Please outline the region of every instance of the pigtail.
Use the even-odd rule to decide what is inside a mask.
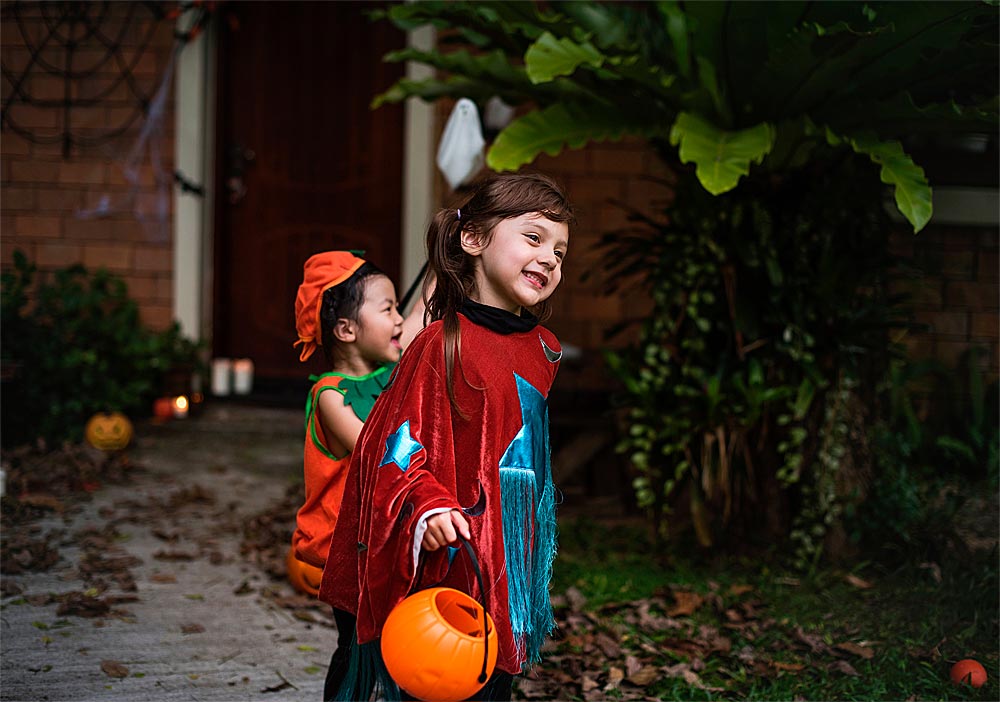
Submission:
[[[471,294],[474,281],[474,268],[461,247],[461,233],[463,226],[460,216],[460,210],[443,209],[434,216],[427,233],[427,246],[429,265],[436,286],[426,304],[426,314],[430,321],[443,320],[444,349],[447,393],[452,407],[461,416],[465,417],[456,400],[454,389],[454,370],[460,336],[458,310],[465,299]]]

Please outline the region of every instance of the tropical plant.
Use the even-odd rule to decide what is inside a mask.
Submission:
[[[922,169],[906,153],[900,139],[918,132],[995,131],[997,108],[997,8],[982,2],[915,3],[711,2],[602,3],[588,2],[421,2],[391,7],[383,14],[404,30],[427,24],[447,31],[436,51],[407,49],[387,55],[389,61],[420,61],[448,74],[418,81],[403,79],[375,100],[375,105],[407,98],[468,97],[483,103],[495,95],[512,105],[525,105],[525,113],[502,130],[488,152],[487,165],[497,170],[513,170],[538,156],[632,134],[649,138],[667,159],[695,164],[697,180],[715,196],[732,190],[754,168],[766,173],[787,173],[835,150],[858,152],[877,164],[882,182],[891,185],[898,209],[918,232],[932,215],[931,190]]]
[[[628,429],[619,447],[632,458],[638,500],[664,528],[682,494],[700,542],[712,544],[726,524],[729,534],[766,525],[768,537],[793,536],[800,565],[814,561],[841,509],[851,465],[863,462],[865,402],[889,362],[887,330],[899,320],[885,286],[888,223],[881,202],[885,185],[915,232],[932,217],[930,183],[903,147],[907,137],[924,132],[996,131],[997,97],[998,66],[996,9],[979,2],[925,3],[690,2],[622,3],[427,2],[398,5],[378,14],[406,30],[430,23],[440,31],[438,49],[394,51],[387,60],[423,62],[440,72],[425,81],[402,80],[373,102],[467,97],[483,104],[495,95],[518,108],[520,116],[498,133],[486,159],[495,170],[516,169],[538,156],[629,135],[645,137],[677,177],[672,204],[663,212],[630,212],[634,227],[605,236],[606,261],[618,261],[608,280],[641,285],[653,302],[635,345],[606,357],[624,387]]]

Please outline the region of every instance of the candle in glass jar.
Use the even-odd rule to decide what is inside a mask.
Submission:
[[[173,418],[187,418],[189,410],[189,402],[187,397],[183,395],[176,397],[173,401]]]
[[[250,393],[253,383],[254,365],[252,360],[248,358],[243,358],[239,359],[234,359],[232,363],[233,377],[233,391],[237,394],[245,395]]]
[[[212,360],[211,371],[211,390],[213,395],[218,396],[230,395],[231,385],[231,375],[232,363],[230,358],[217,358]]]

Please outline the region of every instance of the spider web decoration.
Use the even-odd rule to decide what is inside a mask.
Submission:
[[[138,221],[159,223],[159,238],[166,240],[170,209],[169,188],[175,177],[164,170],[160,146],[165,136],[164,123],[175,65],[182,48],[203,30],[216,3],[197,1],[176,3],[150,2],[15,2],[3,4],[2,21],[16,24],[29,58],[16,70],[2,63],[3,100],[0,112],[0,130],[9,130],[36,144],[61,144],[64,159],[83,148],[98,147],[109,152],[115,139],[138,127],[136,140],[119,164],[130,189],[121,202],[112,203],[109,195],[102,196],[95,208],[76,212],[77,218],[90,219],[130,210]],[[164,22],[174,23],[174,43],[154,82],[136,75],[144,56],[155,54],[150,45]],[[75,128],[74,115],[106,104],[118,107],[128,105],[126,116],[109,125],[111,110],[105,111],[100,130],[92,124]],[[17,121],[20,109],[49,110],[59,113],[58,128],[30,129]],[[140,168],[148,159],[157,190],[152,213],[140,211],[136,196],[141,188]],[[62,98],[34,94],[30,88],[46,81],[62,81]]]
[[[135,71],[147,53],[156,30],[168,13],[162,2],[106,2],[12,2],[3,6],[2,22],[15,24],[29,56],[25,66],[17,70],[1,64],[5,84],[0,125],[37,144],[62,143],[63,157],[68,157],[74,146],[93,147],[112,140],[128,131],[139,118],[147,114],[152,96],[149,88],[144,89]],[[123,85],[127,89],[132,109],[122,122],[99,130],[74,128],[74,113],[80,108],[98,107],[112,96],[118,96]],[[31,129],[18,122],[19,106],[25,106],[57,111],[60,115],[57,129]],[[62,98],[35,96],[30,88],[37,76],[50,76],[63,82]],[[92,81],[97,74],[112,74],[116,77],[108,83]],[[133,48],[125,45],[136,37],[139,43]],[[33,26],[41,29],[37,33],[30,31]]]

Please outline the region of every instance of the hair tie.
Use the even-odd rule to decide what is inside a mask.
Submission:
[[[457,220],[460,221],[461,221],[461,211],[460,209],[456,209]]]

